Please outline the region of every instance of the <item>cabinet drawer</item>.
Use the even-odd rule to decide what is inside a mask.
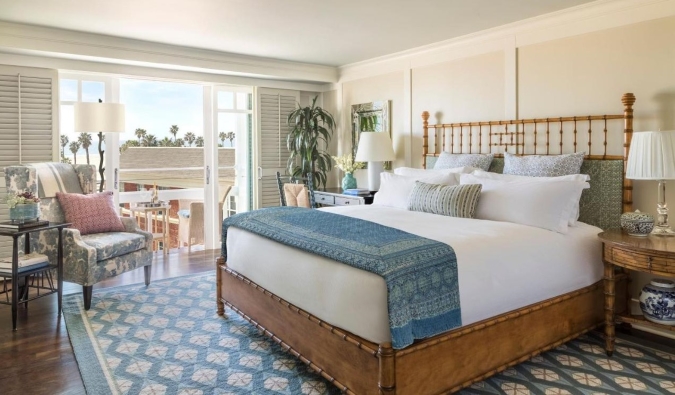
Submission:
[[[357,198],[341,197],[335,197],[335,205],[341,205],[339,206],[348,205],[357,205],[361,204],[361,200]]]
[[[616,247],[606,246],[605,249],[606,258],[619,266],[652,272],[661,273],[670,273],[675,274],[675,260],[667,257],[632,251]]]
[[[335,203],[335,199],[334,197],[330,195],[326,195],[318,193],[315,193],[315,199],[316,203],[330,205],[334,205]]]

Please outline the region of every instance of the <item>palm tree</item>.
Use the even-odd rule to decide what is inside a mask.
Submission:
[[[204,140],[203,136],[198,136],[195,141],[196,146],[199,147],[204,147]]]
[[[121,154],[123,152],[130,147],[139,147],[141,144],[136,140],[128,140],[121,144],[119,149]]]
[[[77,152],[80,148],[80,144],[78,141],[74,141],[70,143],[69,148],[69,149],[73,155],[74,159],[74,164],[77,164]]]
[[[137,128],[134,133],[138,139],[139,144],[143,138],[147,135],[147,131],[146,130],[141,128]]]
[[[227,135],[226,133],[221,131],[219,134],[219,138],[221,141],[221,146],[224,145],[224,141],[227,139]]]
[[[174,137],[174,141],[176,141],[176,138],[179,128],[177,125],[172,125],[170,128],[170,132],[173,136]]]
[[[88,149],[91,145],[92,141],[92,137],[90,133],[85,133],[83,132],[79,134],[78,141],[85,150],[86,156],[86,160],[87,164],[90,164],[90,161]]]
[[[181,138],[179,138],[174,141],[174,146],[177,147],[184,147],[184,140]]]
[[[231,131],[226,134],[226,138],[230,141],[231,147],[233,146],[233,141],[235,138],[235,132]]]
[[[191,147],[194,142],[195,142],[196,138],[195,134],[192,132],[187,132],[183,138],[186,143],[187,141],[188,146],[190,146]]]
[[[64,157],[65,157],[65,147],[67,146],[69,142],[69,138],[65,135],[61,135],[60,138],[60,142],[62,149],[61,156]]]
[[[166,137],[165,137],[157,143],[161,147],[170,147],[174,144],[173,143],[170,138]]]
[[[141,145],[145,147],[154,147],[158,145],[157,139],[154,135],[150,134],[146,134],[143,139]]]

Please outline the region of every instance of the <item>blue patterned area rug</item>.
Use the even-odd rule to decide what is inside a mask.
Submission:
[[[215,273],[154,281],[150,286],[136,285],[101,290],[94,293],[90,311],[84,311],[80,294],[65,296],[64,307],[66,325],[87,392],[92,395],[115,394],[179,394],[183,395],[270,394],[339,394],[338,390],[278,346],[230,310],[226,319],[215,314]],[[619,339],[614,357],[609,360],[605,355],[601,337],[593,333],[570,342],[463,390],[462,394],[642,394],[675,393],[675,355],[633,344]]]

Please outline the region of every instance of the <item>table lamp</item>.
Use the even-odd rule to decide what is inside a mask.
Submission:
[[[666,180],[675,180],[675,131],[651,132],[634,132],[631,142],[626,171],[626,178],[637,180],[658,180],[658,188],[657,217],[655,227],[651,234],[662,236],[675,236],[675,232],[670,227],[668,223],[668,211],[665,194],[665,188]]]
[[[380,174],[383,170],[384,161],[390,161],[395,159],[395,154],[393,150],[392,142],[387,132],[361,132],[359,136],[359,141],[355,161],[362,162],[368,162],[368,178],[369,190],[372,192],[379,190],[380,182]]]
[[[100,157],[99,172],[101,181],[99,191],[102,192],[105,179],[104,174],[104,150],[102,149],[103,133],[120,133],[125,131],[125,108],[123,104],[117,103],[102,103],[99,99],[99,103],[83,102],[78,102],[74,104],[74,133],[98,133],[99,140],[98,147]]]

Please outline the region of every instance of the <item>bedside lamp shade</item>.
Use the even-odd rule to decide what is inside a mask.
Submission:
[[[675,179],[675,131],[667,131],[663,132],[642,132],[634,133],[631,142],[631,146],[628,158],[626,176],[629,179],[646,180],[671,180]]]
[[[652,234],[662,236],[674,236],[675,232],[668,226],[668,209],[665,194],[665,180],[675,180],[675,131],[666,131],[664,132],[642,132],[634,133],[631,142],[626,169],[626,178],[638,180],[658,180],[657,220]]]
[[[355,161],[362,162],[368,162],[368,176],[369,190],[372,192],[379,190],[380,182],[380,173],[384,170],[383,166],[383,162],[390,161],[395,159],[395,154],[392,146],[392,142],[387,132],[361,132],[359,136],[359,141]]]
[[[107,133],[120,133],[125,131],[125,109],[124,104],[116,103],[87,103],[79,102],[74,104],[74,133],[96,133],[100,132]]]

